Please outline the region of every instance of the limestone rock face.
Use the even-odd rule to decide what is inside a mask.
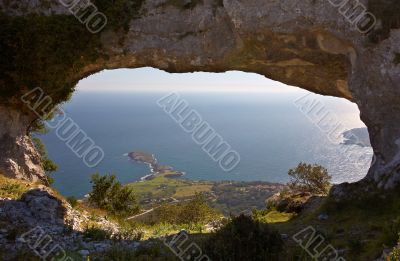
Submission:
[[[64,216],[66,216],[66,210],[61,201],[55,197],[45,188],[40,188],[36,189],[33,189],[24,194],[21,200],[17,201],[0,199],[0,207],[2,211],[6,215],[17,224],[32,227],[42,225],[57,225],[61,226],[64,225]]]
[[[20,199],[0,198],[0,224],[2,224],[0,231],[0,244],[5,252],[2,256],[2,260],[16,260],[18,259],[14,256],[20,252],[25,251],[36,242],[47,242],[51,247],[45,249],[49,250],[56,245],[58,245],[65,250],[77,251],[80,249],[93,253],[102,252],[109,249],[114,246],[134,248],[138,247],[138,243],[130,238],[124,238],[125,235],[121,233],[121,229],[118,224],[110,221],[105,217],[93,215],[86,211],[74,209],[63,199],[59,197],[49,188],[43,185],[39,185],[31,188],[24,193]],[[103,230],[120,241],[111,240],[111,239],[98,240],[88,238],[84,233],[86,229],[92,226]],[[39,249],[43,251],[44,247]],[[53,256],[56,253],[51,252]]]
[[[37,83],[54,97],[58,97],[82,78],[104,69],[131,68],[150,66],[174,73],[199,71],[216,72],[235,70],[258,73],[272,79],[322,94],[346,98],[358,104],[361,111],[361,118],[368,127],[375,159],[366,178],[359,185],[387,189],[395,187],[400,181],[400,68],[398,64],[400,48],[399,12],[394,12],[390,19],[378,15],[400,6],[397,2],[390,0],[380,3],[380,10],[376,9],[376,0],[357,1],[368,7],[375,6],[369,11],[378,17],[376,27],[369,33],[361,33],[354,27],[361,24],[344,16],[352,17],[345,7],[338,6],[337,1],[293,0],[210,0],[196,1],[146,0],[141,2],[133,17],[120,16],[116,20],[103,5],[98,5],[98,11],[104,11],[110,23],[92,39],[100,41],[95,50],[100,54],[94,59],[85,59],[86,50],[76,57],[80,65],[43,75],[37,70],[28,71],[38,79]],[[56,14],[70,14],[66,7],[54,4],[42,6],[45,1],[25,1],[0,1],[0,10],[12,17],[27,17],[30,12],[47,18]],[[10,152],[7,157],[1,157],[0,168],[10,175],[37,175],[26,166],[35,161],[35,153],[27,154],[25,162],[18,159],[22,147],[6,145],[15,150],[15,155]],[[67,59],[52,57],[50,62],[42,64],[42,71],[49,72],[59,64],[68,63]],[[23,93],[17,78],[13,78],[7,86],[16,98]],[[63,75],[61,82],[67,87],[50,85],[55,81],[45,81],[61,71]],[[5,101],[3,115],[11,115],[6,108],[17,107]],[[28,142],[19,138],[10,144],[23,143],[26,151]],[[19,74],[10,66],[4,69],[11,75]],[[18,2],[18,6],[29,5],[29,8],[12,7],[12,2]],[[344,186],[333,190],[342,195]],[[74,39],[72,43],[79,46],[81,39]],[[381,36],[370,36],[382,31],[386,32]],[[1,116],[2,123],[9,116]],[[22,120],[20,126],[28,126]],[[9,131],[5,128],[3,136]],[[62,45],[54,52],[66,46]]]
[[[41,159],[30,138],[27,134],[27,128],[35,118],[34,116],[25,114],[17,109],[11,109],[0,105],[0,172],[4,173],[6,176],[21,179],[46,183],[46,177],[41,165]]]

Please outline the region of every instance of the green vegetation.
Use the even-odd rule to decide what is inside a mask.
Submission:
[[[397,246],[394,247],[392,251],[389,255],[388,261],[389,260],[390,261],[396,261],[400,260],[400,238],[397,245]]]
[[[365,196],[359,198],[352,198],[345,201],[336,202],[333,198],[324,197],[312,203],[312,207],[305,209],[289,221],[284,223],[270,224],[281,233],[293,235],[308,226],[316,228],[326,239],[326,241],[333,245],[336,249],[345,250],[342,255],[347,260],[374,260],[380,256],[384,248],[391,248],[397,244],[398,234],[400,231],[400,191],[381,191],[379,196],[375,195]],[[294,247],[288,246],[288,261],[292,255],[298,258],[304,251],[300,249],[300,251]],[[317,217],[321,214],[325,214],[328,218],[322,220]]]
[[[40,154],[41,158],[41,163],[43,168],[46,173],[47,177],[47,179],[50,185],[54,183],[54,180],[51,175],[54,172],[58,170],[58,165],[49,158],[47,150],[44,144],[41,140],[40,138],[34,137],[33,136],[32,140],[38,153]]]
[[[221,217],[216,210],[210,208],[207,203],[205,198],[201,194],[197,194],[194,198],[188,201],[176,203],[177,204],[164,204],[159,207],[153,211],[153,215],[149,218],[147,218],[146,223],[154,224],[161,223],[165,223],[177,225],[183,224],[187,224],[191,225],[196,224],[206,224]]]
[[[74,196],[70,196],[66,198],[66,199],[71,206],[71,207],[76,208],[74,207],[78,206],[78,201]]]
[[[92,175],[91,183],[93,184],[92,192],[89,195],[89,201],[97,206],[102,209],[107,210],[111,214],[115,216],[122,217],[127,217],[135,214],[139,212],[139,206],[136,197],[132,188],[126,186],[122,186],[120,182],[119,183],[114,175],[101,176],[97,173]]]
[[[128,30],[129,22],[133,19],[139,18],[141,12],[142,6],[145,0],[112,0],[114,1],[106,0],[93,0],[92,3],[97,7],[99,11],[105,14],[108,20],[107,26],[109,26],[113,29],[119,29],[124,28],[122,29]]]
[[[275,209],[259,210],[253,211],[252,217],[242,216],[234,217],[225,225],[216,225],[217,230],[211,233],[205,229],[204,224],[209,220],[216,221],[221,219],[217,216],[208,215],[210,209],[206,206],[204,197],[198,195],[197,201],[185,201],[177,203],[165,204],[153,211],[153,216],[143,218],[148,222],[133,221],[128,224],[127,231],[143,231],[142,238],[160,237],[174,234],[184,229],[190,233],[190,238],[201,245],[202,250],[214,260],[281,260],[284,252],[284,260],[308,260],[308,254],[297,245],[288,244],[282,245],[280,234],[293,235],[308,226],[314,227],[335,249],[344,250],[341,255],[348,260],[373,260],[380,256],[384,248],[393,248],[392,260],[397,260],[399,251],[396,246],[399,238],[400,224],[400,192],[393,191],[389,194],[384,194],[380,197],[374,196],[361,199],[350,199],[344,202],[336,202],[325,196],[313,201],[312,206],[303,210],[297,214],[283,212]],[[109,254],[114,257],[121,251],[121,260],[127,256],[137,256],[137,252],[131,250],[112,250]],[[144,255],[156,260],[166,253],[153,250],[145,250],[151,252]],[[322,220],[317,217],[322,213],[326,214],[328,218]],[[297,193],[295,197],[302,198],[301,194]],[[170,180],[175,184],[180,180]],[[181,214],[187,217],[180,219]],[[216,223],[223,223],[222,219]],[[290,190],[285,193],[290,194]]]
[[[130,220],[126,222],[128,227],[138,230],[138,228],[143,229],[143,237],[145,238],[160,237],[177,233],[181,230],[184,229],[189,232],[196,233],[203,233],[208,231],[206,225],[221,219],[222,215],[208,205],[205,199],[201,194],[197,194],[193,199],[181,202],[165,203],[140,215],[136,216]]]
[[[255,261],[278,260],[283,249],[283,243],[279,233],[275,232],[266,224],[264,224],[245,215],[241,215],[233,218],[231,221],[216,232],[211,235],[205,244],[205,253],[213,260],[218,260],[222,261],[227,260],[251,260]]]
[[[289,170],[288,173],[290,180],[285,188],[278,193],[268,199],[266,203],[268,211],[273,211],[275,210],[282,213],[300,213],[311,198],[325,196],[327,195],[331,186],[331,178],[325,168],[314,163],[313,165],[300,162],[297,167]]]
[[[255,209],[261,209],[265,208],[265,201],[275,193],[281,190],[283,186],[279,184],[272,184],[272,183],[256,181],[257,182],[216,182],[211,191],[213,196],[210,205],[214,208],[219,210],[226,216],[233,215],[237,215],[244,212],[250,212]]]
[[[253,217],[254,219],[263,223],[277,223],[286,222],[293,218],[296,215],[293,213],[280,212],[276,210],[270,210],[266,209],[268,210],[254,210],[253,213]]]
[[[2,102],[18,106],[20,102],[20,96],[37,87],[41,87],[46,95],[52,98],[54,106],[69,99],[77,81],[80,80],[77,75],[84,66],[95,63],[98,59],[109,59],[102,51],[102,45],[100,39],[100,34],[93,34],[88,31],[85,25],[81,24],[73,15],[60,15],[44,16],[31,14],[23,16],[10,16],[0,11],[0,23],[2,27],[0,34],[0,56],[2,60],[0,67],[0,98]],[[103,13],[107,16],[108,23],[106,28],[115,30],[128,29],[129,21],[139,17],[144,0],[92,0],[93,4]]]
[[[0,67],[0,97],[4,103],[18,102],[21,95],[39,86],[53,99],[54,106],[68,99],[74,88],[76,81],[76,74],[85,65],[93,62],[101,57],[100,51],[101,47],[99,35],[88,33],[87,29],[73,16],[62,15],[44,16],[33,15],[10,17],[0,12],[0,23],[2,27],[0,34],[0,56],[2,60]]]
[[[0,198],[5,198],[18,199],[28,190],[33,186],[27,182],[7,178],[0,173]]]
[[[193,182],[180,179],[176,179],[165,177],[172,172],[166,172],[166,173],[159,175],[152,179],[141,182],[137,182],[128,184],[129,187],[133,188],[138,195],[140,195],[142,203],[145,203],[151,199],[154,200],[160,200],[164,198],[174,197],[178,198],[187,197],[193,197],[196,193],[200,193],[210,191],[212,184],[211,182]]]
[[[189,232],[190,239],[199,244],[204,252],[213,260],[308,260],[308,254],[289,240],[282,243],[281,234],[291,236],[311,225],[324,237],[326,242],[342,252],[341,256],[349,260],[374,260],[381,255],[383,249],[393,249],[389,260],[399,260],[400,206],[400,191],[383,191],[378,195],[338,202],[328,197],[315,197],[309,202],[305,192],[293,194],[292,198],[299,199],[303,205],[306,201],[308,207],[303,209],[298,213],[288,213],[275,208],[268,208],[264,210],[254,210],[252,216],[241,216],[223,219],[211,206],[220,199],[211,197],[211,193],[220,193],[231,198],[248,193],[255,195],[254,191],[269,188],[258,182],[244,184],[232,182],[208,183],[209,192],[195,193],[192,197],[186,198],[190,189],[190,181],[166,178],[161,176],[154,179],[125,186],[132,192],[138,183],[138,188],[146,189],[144,184],[150,184],[155,188],[161,185],[159,180],[165,180],[167,187],[174,184],[174,189],[168,191],[174,195],[181,188],[180,193],[186,196],[169,203],[156,203],[152,212],[143,216],[143,220],[126,220],[127,213],[134,209],[137,214],[137,204],[134,199],[127,212],[117,207],[127,202],[125,198],[136,199],[131,193],[114,196],[124,187],[112,175],[102,176],[95,174],[93,178],[93,190],[90,196],[90,201],[108,212],[91,208],[73,198],[66,198],[72,204],[76,203],[75,210],[86,210],[90,213],[89,220],[84,225],[84,236],[93,240],[149,240],[152,244],[144,244],[138,249],[113,248],[101,254],[90,254],[90,260],[100,260],[104,257],[108,260],[176,260],[172,253],[156,238],[177,233],[183,229]],[[18,200],[33,184],[0,176],[0,197],[8,197]],[[120,227],[119,233],[113,234],[96,223],[96,217],[109,215]],[[11,231],[9,235],[12,239],[21,233],[25,228],[20,227],[20,231]],[[280,194],[288,196],[292,192],[288,190]],[[322,214],[327,215],[323,220],[318,217]],[[210,233],[209,226],[217,230]],[[205,186],[206,182],[193,184]],[[25,257],[21,251],[21,258]]]
[[[323,167],[319,165],[315,164],[313,165],[300,162],[297,167],[289,170],[288,174],[290,177],[290,181],[287,186],[293,191],[300,192],[308,192],[312,194],[321,194],[326,195],[329,191],[331,179],[331,176],[328,175],[328,171]]]
[[[166,202],[170,202],[174,200],[182,201],[194,198],[197,193],[203,194],[209,204],[212,208],[220,210],[224,215],[228,216],[231,214],[238,214],[244,211],[250,211],[253,209],[261,209],[265,207],[265,200],[280,190],[283,186],[278,184],[274,184],[266,182],[238,182],[224,181],[220,182],[204,181],[194,181],[182,179],[168,178],[169,171],[165,173],[158,175],[153,179],[127,184],[136,192],[140,199],[140,204],[144,207],[150,208]]]
[[[98,227],[92,226],[90,227],[86,227],[86,228],[83,233],[83,235],[85,238],[89,238],[92,240],[98,241],[111,239],[112,237],[112,233],[103,229],[102,229]]]

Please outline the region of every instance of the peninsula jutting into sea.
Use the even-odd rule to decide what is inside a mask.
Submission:
[[[147,175],[141,178],[141,180],[150,180],[161,174],[168,178],[173,178],[180,177],[186,174],[183,172],[174,170],[172,166],[166,165],[159,165],[157,160],[154,154],[144,153],[146,152],[135,151],[137,152],[132,152],[128,153],[128,155],[132,160],[149,165],[150,170],[150,174]]]

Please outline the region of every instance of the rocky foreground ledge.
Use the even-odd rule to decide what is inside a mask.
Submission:
[[[126,239],[120,236],[120,227],[115,223],[99,215],[95,215],[89,211],[76,210],[66,201],[53,190],[43,185],[37,185],[9,180],[6,186],[3,182],[1,187],[8,186],[9,195],[0,198],[0,260],[19,260],[21,252],[31,256],[29,260],[37,260],[33,258],[48,258],[50,261],[52,256],[62,257],[63,254],[71,252],[78,253],[79,257],[70,260],[79,260],[82,258],[94,253],[101,253],[115,247],[122,248],[136,249],[141,245],[138,241]],[[91,238],[86,231],[86,229],[95,227],[107,231],[112,235],[119,236],[118,240],[106,239],[108,240],[99,240],[95,238]]]

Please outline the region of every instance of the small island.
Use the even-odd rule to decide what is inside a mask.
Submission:
[[[154,154],[144,153],[146,152],[141,152],[135,151],[137,152],[132,152],[128,153],[128,156],[133,160],[140,163],[144,163],[148,165],[149,165],[151,173],[141,178],[142,182],[144,180],[149,180],[153,179],[159,175],[164,175],[164,177],[171,178],[176,178],[185,175],[185,172],[177,171],[173,169],[173,167],[166,165],[159,165],[157,160]]]

